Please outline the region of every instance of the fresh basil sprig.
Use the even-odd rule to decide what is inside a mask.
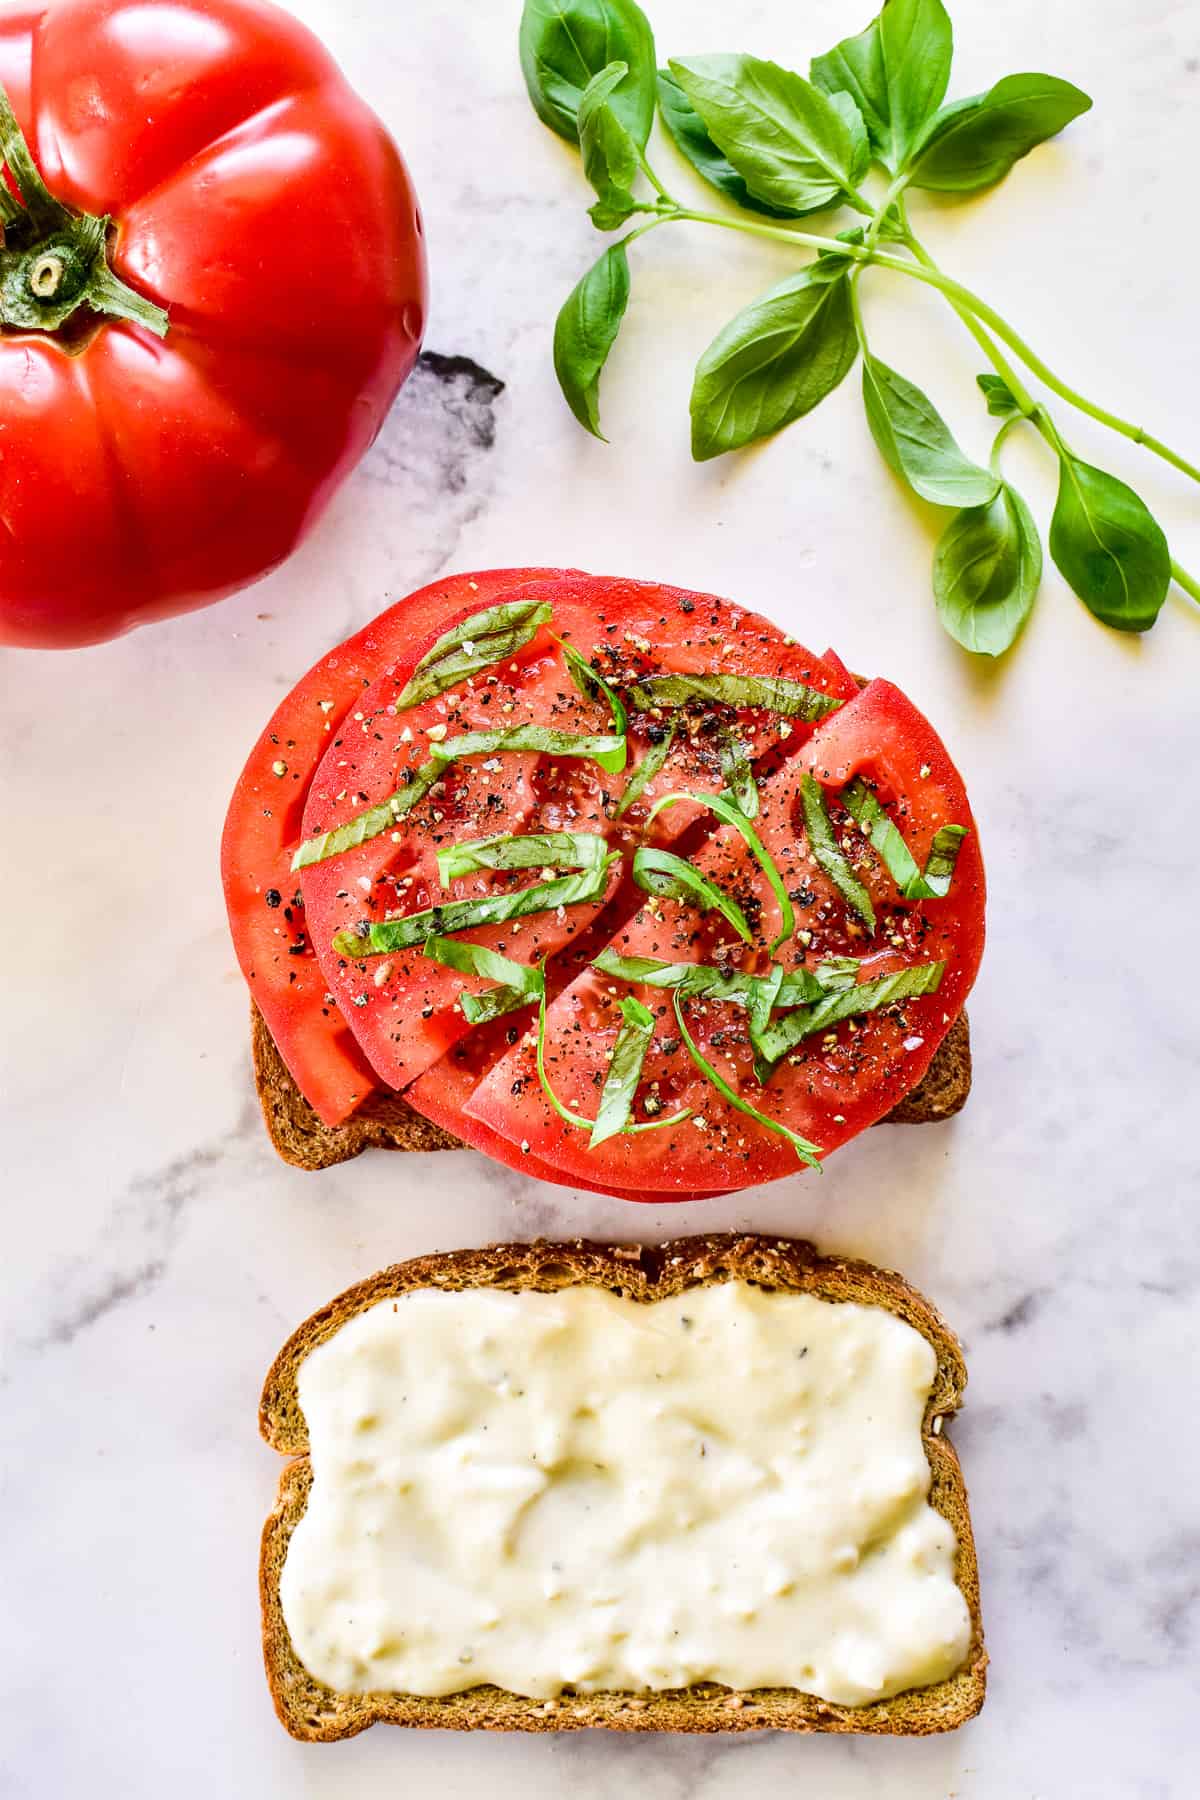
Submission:
[[[995,657],[1009,648],[1030,614],[1041,578],[1043,561],[1038,529],[1022,496],[1006,481],[990,504],[956,512],[937,544],[933,568],[933,586],[939,617],[948,634],[969,651]],[[998,410],[989,394],[989,411]]]
[[[599,197],[589,211],[597,230],[613,230],[640,208],[630,188],[639,170],[639,148],[612,104],[615,89],[629,73],[628,64],[616,60],[591,79],[581,96],[578,111],[579,139],[585,174]]]
[[[776,284],[737,315],[707,347],[697,366],[690,402],[693,458],[702,462],[770,435],[812,410],[838,386],[854,363],[858,349],[847,277],[816,264]]]
[[[533,724],[528,724],[484,732],[475,732],[431,744],[430,753],[436,764],[447,764],[457,760],[508,752],[531,752],[554,757],[593,761],[608,772],[618,772],[625,767],[627,749],[625,736],[579,734]]]
[[[473,974],[493,981],[496,985],[479,995],[463,990],[459,997],[459,1006],[470,1024],[479,1024],[520,1009],[539,999],[543,988],[543,976],[540,968],[520,964],[484,946],[453,938],[435,936],[426,941],[423,954],[442,964],[463,973]]]
[[[749,821],[734,802],[722,795],[704,795],[687,792],[673,792],[662,796],[650,810],[646,822],[648,827],[661,811],[680,803],[692,803],[711,811],[725,824],[732,826],[740,835],[766,877],[780,911],[780,931],[769,947],[772,953],[794,935],[795,917],[793,905],[777,866]]]
[[[394,712],[402,712],[440,694],[514,654],[534,637],[538,627],[551,619],[551,606],[546,602],[518,601],[501,603],[476,614],[447,631],[417,663],[412,676],[391,707]]]
[[[644,13],[634,0],[525,0],[519,32],[520,61],[531,103],[541,120],[569,142],[579,142],[578,108],[590,80],[618,60],[627,68],[611,96],[612,109],[640,149],[646,145],[654,115],[656,66],[653,37]]]
[[[937,992],[945,970],[943,961],[906,968],[830,995],[810,1008],[798,1008],[783,1018],[772,1022],[759,1032],[755,1043],[756,1069],[766,1070],[758,1079],[767,1080],[777,1064],[806,1038],[829,1029],[845,1020],[863,1016],[900,1001]]]
[[[351,930],[336,933],[332,946],[337,955],[353,961],[423,945],[431,938],[485,925],[504,923],[533,914],[598,899],[606,889],[610,865],[619,858],[613,852],[599,866],[516,891],[451,902],[394,919],[371,921],[364,934]]]
[[[814,724],[842,706],[845,702],[803,682],[783,677],[715,673],[709,674],[673,673],[647,677],[629,689],[626,698],[635,709],[645,711],[673,709],[698,701],[744,709],[760,709]]]
[[[607,841],[601,834],[553,832],[509,835],[500,834],[483,839],[452,844],[437,851],[438,876],[443,885],[480,869],[503,870],[539,867],[585,870],[601,867],[607,853]]]
[[[711,137],[756,198],[774,205],[811,211],[853,197],[868,163],[866,134],[856,106],[848,111],[804,78],[771,62],[744,55],[710,55],[670,61],[670,70]]]
[[[743,910],[734,897],[683,859],[669,851],[642,845],[635,851],[632,868],[634,882],[644,891],[655,896],[672,898],[700,908],[720,912],[745,942],[753,943],[753,933]]]
[[[1153,625],[1165,600],[1173,571],[1166,537],[1139,496],[1123,482],[1061,450],[1060,483],[1049,534],[1050,555],[1071,588],[1097,618],[1114,629],[1139,633]]]
[[[980,381],[991,414],[1034,427],[1061,459],[1064,484],[1055,518],[1053,559],[1095,616],[1119,629],[1141,631],[1153,624],[1171,578],[1200,602],[1200,582],[1171,558],[1153,518],[1114,481],[1066,456],[1045,403],[1031,395],[1015,365],[1021,362],[1051,393],[1200,482],[1200,466],[1068,385],[992,306],[940,268],[908,222],[906,191],[973,194],[1006,177],[1018,161],[1089,109],[1090,99],[1071,83],[1038,72],[1004,76],[983,93],[945,102],[954,48],[951,25],[943,0],[888,0],[865,29],[811,60],[810,80],[775,62],[744,55],[676,57],[656,79],[645,58],[654,51],[649,25],[633,0],[526,0],[521,49],[534,105],[555,129],[578,142],[583,95],[587,171],[600,196],[591,215],[603,230],[646,216],[580,280],[559,314],[554,336],[554,369],[579,423],[599,437],[598,381],[626,313],[630,283],[628,245],[664,224],[700,224],[766,238],[817,257],[748,304],[713,340],[697,367],[691,398],[692,452],[699,461],[754,443],[811,411],[844,380],[861,347],[855,320],[858,281],[873,264],[935,289],[966,325],[993,367]],[[940,620],[963,647],[993,656],[1009,648],[1032,604],[1043,566],[1035,526],[993,457],[987,470],[961,449],[948,422],[912,382],[871,355],[864,363],[863,395],[872,436],[889,464],[923,500],[956,510],[935,560],[934,588]],[[741,211],[708,213],[674,196],[645,155],[654,90],[663,120],[686,165]],[[804,214],[849,206],[863,220],[851,229],[808,230]],[[540,74],[526,52],[542,36],[557,45]],[[889,178],[878,199],[861,185],[872,160]]]
[[[905,899],[943,898],[949,891],[961,844],[967,833],[967,827],[951,824],[942,826],[935,835],[924,872],[919,867],[898,828],[863,780],[857,778],[841,791],[841,800],[850,814],[866,831],[866,835]]]
[[[747,210],[775,218],[794,218],[804,216],[805,208],[775,205],[754,195],[745,179],[719,149],[682,87],[668,69],[658,72],[658,97],[660,116],[676,146],[691,165],[708,183]]]
[[[820,1169],[821,1149],[781,1122],[766,1115],[740,1096],[704,1056],[689,1031],[684,1011],[684,998],[676,989],[672,996],[674,1010],[681,1038],[693,1063],[729,1105],[771,1131],[787,1139],[802,1164]]]
[[[869,932],[874,932],[876,923],[874,909],[869,893],[853,869],[839,843],[832,823],[824,790],[820,783],[807,771],[801,775],[801,802],[811,852],[817,864],[834,884],[847,904],[862,918]]]

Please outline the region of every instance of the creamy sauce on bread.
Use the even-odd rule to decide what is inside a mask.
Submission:
[[[927,1502],[931,1477],[920,1430],[937,1363],[928,1340],[886,1310],[724,1282],[647,1305],[581,1286],[553,1293],[415,1290],[357,1315],[308,1356],[298,1375],[315,1476],[306,1509],[291,1538],[280,1583],[284,1618],[298,1657],[313,1676],[342,1692],[393,1691],[439,1696],[490,1682],[524,1696],[677,1688],[708,1680],[736,1688],[789,1687],[852,1706],[943,1679],[965,1661],[972,1627],[955,1577],[956,1534]]]

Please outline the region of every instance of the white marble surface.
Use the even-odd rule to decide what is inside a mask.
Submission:
[[[547,349],[554,308],[596,246],[573,160],[530,116],[515,69],[516,0],[307,0],[303,8],[403,141],[425,202],[435,287],[429,349],[474,358],[506,385],[414,378],[375,451],[291,566],[231,604],[84,654],[4,656],[0,732],[5,852],[3,1385],[0,1792],[21,1800],[426,1795],[720,1800],[744,1792],[838,1800],[1174,1800],[1199,1788],[1200,1460],[1194,1429],[1200,1307],[1194,979],[1200,616],[1173,599],[1150,640],[1127,642],[1096,627],[1051,573],[1026,641],[1004,669],[975,668],[938,632],[926,586],[935,522],[896,488],[870,446],[853,380],[809,421],[744,460],[694,468],[686,451],[690,364],[721,321],[787,264],[785,256],[692,229],[660,234],[636,259],[635,300],[604,396],[611,448],[587,441],[558,402]],[[978,1086],[953,1126],[876,1132],[813,1177],[711,1205],[643,1210],[546,1188],[465,1154],[363,1160],[317,1178],[288,1170],[268,1150],[248,1084],[244,994],[226,935],[215,861],[224,803],[247,748],[276,698],[320,652],[395,596],[444,569],[539,560],[659,577],[730,593],[903,684],[942,727],[970,780],[991,875],[990,948],[972,1005]],[[541,1233],[664,1234],[736,1225],[813,1233],[823,1245],[900,1266],[936,1299],[966,1341],[972,1393],[955,1433],[973,1492],[993,1667],[986,1711],[962,1733],[923,1742],[410,1736],[381,1730],[331,1750],[294,1745],[274,1722],[259,1663],[254,1555],[278,1470],[254,1427],[260,1377],[290,1327],[350,1280],[417,1250]],[[1198,452],[1193,169],[1200,31],[1194,0],[958,0],[959,93],[1029,65],[1064,73],[1094,93],[1097,110],[982,203],[927,210],[945,262],[991,295],[1078,384]],[[753,48],[797,62],[862,22],[866,1],[655,0],[661,49]],[[986,423],[968,387],[977,358],[935,301],[881,276],[871,286],[880,351],[938,390],[967,444],[982,450]],[[1077,445],[1143,486],[1186,562],[1200,564],[1200,503],[1185,479],[1080,420]],[[1024,489],[1045,518],[1052,472],[1034,446],[1013,452]]]

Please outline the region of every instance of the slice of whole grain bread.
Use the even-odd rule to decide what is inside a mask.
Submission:
[[[659,1247],[588,1242],[513,1244],[423,1256],[383,1271],[337,1297],[300,1326],[280,1351],[266,1379],[260,1406],[260,1431],[270,1446],[294,1458],[282,1472],[276,1503],[261,1535],[260,1584],[266,1673],[278,1717],[292,1736],[311,1742],[352,1736],[378,1722],[426,1728],[550,1731],[588,1728],[709,1732],[757,1729],[920,1735],[953,1729],[975,1715],[983,1704],[987,1661],[980,1614],[978,1572],[965,1486],[954,1450],[942,1433],[943,1420],[959,1408],[967,1376],[959,1344],[932,1306],[899,1276],[864,1263],[820,1257],[810,1243],[763,1236],[726,1234],[677,1239]],[[932,1475],[930,1504],[953,1525],[958,1541],[956,1577],[972,1618],[971,1642],[963,1667],[937,1684],[863,1706],[841,1706],[792,1689],[732,1690],[714,1683],[654,1693],[603,1692],[542,1701],[488,1685],[438,1698],[396,1693],[340,1694],[309,1675],[295,1654],[283,1615],[279,1582],[292,1531],[305,1510],[312,1479],[306,1423],[298,1399],[297,1378],[303,1360],[355,1315],[388,1298],[422,1286],[453,1291],[476,1287],[549,1290],[588,1284],[646,1303],[731,1278],[762,1287],[884,1307],[927,1337],[937,1355],[937,1370],[923,1420],[923,1440]]]
[[[256,1005],[251,1000],[251,1048],[255,1083],[269,1136],[279,1155],[291,1165],[313,1172],[356,1157],[369,1147],[403,1151],[427,1151],[462,1148],[458,1140],[414,1110],[399,1093],[378,1091],[369,1096],[352,1117],[336,1128],[324,1125],[295,1084]],[[883,1123],[926,1123],[947,1119],[963,1108],[971,1087],[971,1052],[967,1017],[964,1012],[952,1025],[919,1085],[887,1115]]]

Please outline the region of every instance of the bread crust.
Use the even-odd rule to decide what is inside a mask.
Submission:
[[[403,1151],[430,1151],[463,1148],[459,1140],[418,1113],[399,1093],[375,1092],[342,1126],[325,1126],[293,1080],[253,999],[251,1003],[251,1044],[255,1084],[269,1136],[276,1151],[288,1164],[312,1172],[355,1158],[369,1148]],[[910,1124],[940,1122],[962,1110],[971,1088],[972,1068],[968,1022],[965,1012],[954,1021],[921,1082],[880,1123]]]
[[[631,1731],[717,1732],[762,1729],[922,1736],[955,1728],[979,1712],[985,1696],[987,1658],[981,1620],[977,1560],[962,1469],[941,1425],[960,1405],[967,1377],[959,1343],[931,1304],[897,1274],[856,1260],[822,1257],[807,1241],[748,1234],[715,1234],[677,1239],[658,1247],[590,1242],[508,1244],[422,1256],[382,1271],[339,1295],[299,1327],[277,1355],[264,1384],[258,1423],[268,1445],[293,1458],[282,1471],[275,1506],[263,1529],[259,1563],[266,1674],[277,1714],[290,1735],[305,1741],[334,1741],[382,1723],[424,1728],[554,1731],[598,1727]],[[736,1691],[713,1683],[649,1694],[611,1692],[537,1700],[488,1685],[444,1697],[337,1693],[309,1675],[295,1653],[283,1616],[279,1582],[291,1534],[303,1514],[312,1480],[307,1431],[296,1385],[304,1358],[356,1315],[389,1298],[425,1286],[451,1291],[480,1287],[553,1291],[575,1285],[597,1286],[644,1304],[731,1278],[771,1289],[884,1307],[920,1332],[934,1348],[938,1366],[921,1428],[932,1477],[930,1504],[952,1524],[957,1536],[956,1580],[968,1605],[973,1632],[963,1667],[942,1682],[863,1706],[841,1706],[789,1688]]]

